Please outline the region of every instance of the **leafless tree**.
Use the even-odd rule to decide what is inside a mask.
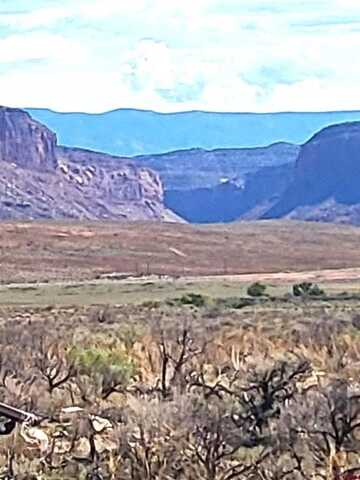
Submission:
[[[42,336],[39,339],[38,348],[35,359],[35,365],[43,379],[47,382],[47,387],[50,394],[52,394],[54,390],[63,387],[76,373],[75,363],[68,357],[59,343]]]

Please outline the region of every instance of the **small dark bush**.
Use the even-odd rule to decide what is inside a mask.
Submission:
[[[144,308],[151,309],[155,309],[160,308],[162,302],[154,300],[150,300],[142,303],[142,307]]]
[[[358,330],[360,330],[360,315],[356,314],[352,319],[352,323],[353,327],[357,329]]]
[[[207,301],[206,297],[200,294],[192,293],[188,293],[190,294],[183,295],[180,300],[182,304],[187,305],[192,305],[196,307],[203,307],[206,305]]]
[[[252,297],[259,297],[264,295],[267,287],[265,285],[258,282],[255,282],[249,286],[247,290],[247,294]]]
[[[229,309],[240,309],[245,307],[255,305],[253,304],[257,301],[256,300],[247,298],[235,297],[231,297],[227,298],[217,299],[217,306],[222,308]]]
[[[94,308],[91,312],[91,320],[95,322],[102,323],[106,323],[110,324],[115,322],[116,318],[116,316],[114,310],[108,304],[107,306],[98,308]]]
[[[324,296],[325,292],[316,284],[314,284],[310,282],[301,282],[303,283],[295,284],[293,286],[293,295],[297,297],[310,296],[316,297],[319,296]]]
[[[166,302],[167,304],[171,306],[182,305],[190,305],[199,308],[206,306],[208,302],[208,298],[203,295],[194,293],[187,293],[189,294],[185,294],[179,298],[171,299]]]

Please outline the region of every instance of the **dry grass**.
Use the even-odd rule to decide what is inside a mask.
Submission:
[[[0,305],[7,306],[62,306],[121,305],[138,305],[147,302],[163,302],[192,293],[202,295],[210,299],[243,297],[247,296],[247,289],[249,282],[238,279],[232,281],[214,278],[207,280],[196,279],[190,280],[185,279],[142,281],[132,283],[112,281],[69,283],[71,284],[54,283],[35,285],[26,284],[22,285],[0,286]],[[360,293],[360,286],[359,282],[323,282],[319,284],[330,295],[338,295],[345,291],[354,297],[354,301],[331,300],[331,302],[316,302],[317,305],[332,305],[339,304],[345,307],[355,308],[359,303]],[[292,304],[285,301],[281,301],[280,297],[292,292],[292,283],[279,282],[266,282],[268,295],[279,297],[278,304],[284,309],[293,308]]]
[[[269,221],[229,225],[199,226],[146,223],[131,223],[63,224],[51,222],[19,223],[1,223],[0,228],[0,281],[4,283],[37,281],[93,279],[102,274],[120,272],[135,274],[148,273],[188,276],[301,271],[360,267],[360,228],[322,224],[293,222],[273,222]]]
[[[280,402],[282,416],[271,418],[273,442],[268,448],[273,453],[269,463],[263,462],[262,467],[267,474],[239,478],[266,479],[277,478],[278,469],[296,464],[288,457],[289,451],[282,447],[278,452],[276,442],[290,427],[292,421],[303,421],[302,411],[307,408],[307,419],[320,408],[316,401],[328,384],[338,380],[351,382],[359,373],[359,331],[352,325],[353,311],[345,311],[339,306],[320,309],[305,304],[286,312],[280,309],[232,312],[222,311],[213,319],[208,319],[206,309],[193,310],[187,307],[118,306],[108,311],[104,321],[95,307],[38,308],[2,307],[0,311],[0,340],[4,362],[2,375],[7,377],[0,389],[1,398],[14,404],[48,416],[57,414],[63,407],[80,405],[83,409],[80,417],[41,423],[40,430],[52,439],[56,448],[51,455],[36,444],[30,447],[16,431],[1,443],[0,461],[3,468],[9,452],[13,453],[16,479],[26,479],[20,473],[42,474],[43,479],[98,478],[84,475],[100,472],[105,479],[138,480],[142,478],[163,479],[162,473],[155,470],[152,477],[132,474],[125,455],[130,447],[140,454],[129,457],[135,465],[141,464],[143,449],[150,460],[165,457],[164,465],[172,466],[178,458],[185,462],[183,468],[195,468],[194,475],[186,471],[179,477],[171,472],[166,478],[221,480],[223,470],[237,463],[241,466],[258,459],[259,448],[239,450],[229,460],[227,454],[217,465],[216,476],[206,472],[193,451],[205,449],[197,435],[200,429],[211,427],[211,419],[219,418],[220,434],[233,450],[232,438],[225,435],[231,425],[224,423],[231,408],[239,408],[237,392],[254,382],[254,376],[282,362],[296,363],[297,358],[310,362],[311,371],[297,383],[288,408]],[[49,390],[46,373],[54,371],[52,366],[60,362],[62,379],[69,365],[66,353],[70,346],[83,353],[91,349],[96,353],[110,351],[121,357],[125,355],[137,368],[131,377],[109,396],[104,395],[103,371],[76,373],[56,389]],[[315,469],[322,475],[329,464],[326,448],[320,464],[311,448],[313,440],[316,453],[323,444],[321,436],[298,446],[305,454],[303,466],[307,471]],[[172,362],[181,357],[181,334],[184,324],[191,335],[178,383],[170,383]],[[95,413],[111,420],[111,430],[95,434],[83,423]],[[165,396],[159,388],[165,349],[169,355],[168,387],[174,395]],[[90,457],[88,446],[93,438],[99,455],[95,458]],[[345,468],[358,467],[357,457],[348,457]],[[207,389],[223,387],[225,391],[209,397]],[[65,432],[73,439],[70,448],[64,435],[58,433]],[[202,409],[200,414],[195,410],[191,413],[192,402]],[[139,430],[145,432],[144,437],[134,441]],[[327,423],[325,405],[322,415]],[[199,383],[207,387],[190,387]],[[5,373],[11,367],[11,376]],[[298,442],[305,442],[300,436]]]

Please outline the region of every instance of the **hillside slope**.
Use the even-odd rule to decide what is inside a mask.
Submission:
[[[293,180],[277,202],[261,218],[277,218],[286,217],[300,219],[360,224],[360,191],[359,187],[360,171],[360,122],[344,124],[328,127],[317,134],[303,146],[296,163]]]
[[[84,280],[115,272],[136,275],[149,273],[185,276],[257,273],[262,274],[273,272],[297,272],[313,270],[360,268],[360,229],[346,225],[334,225],[318,223],[277,220],[278,221],[243,222],[221,225],[166,224],[158,222],[82,222],[0,222],[1,247],[0,252],[0,283],[52,280]],[[145,294],[147,286],[142,283],[138,288],[139,299]],[[89,296],[94,292],[90,287]],[[19,295],[27,294],[20,291]]]

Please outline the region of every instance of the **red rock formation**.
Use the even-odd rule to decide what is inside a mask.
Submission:
[[[11,163],[27,168],[40,171],[53,171],[57,166],[57,162],[55,153],[56,143],[56,135],[48,129],[31,118],[29,114],[19,109],[13,109],[0,107],[0,161]]]
[[[55,134],[19,109],[0,108],[0,219],[45,218],[77,218],[93,220],[100,219],[157,220],[179,221],[178,217],[163,206],[163,189],[158,175],[149,169],[137,167],[129,161],[103,154],[79,149],[73,149],[57,146]]]

